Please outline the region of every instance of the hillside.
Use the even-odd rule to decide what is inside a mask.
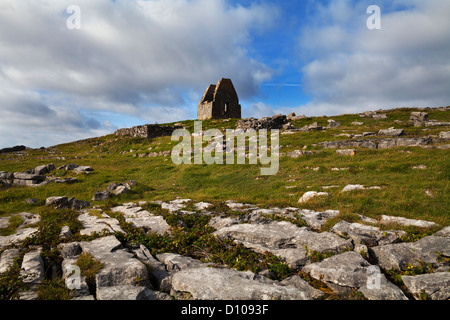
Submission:
[[[383,266],[380,252],[370,247],[383,247],[381,239],[357,241],[341,222],[362,223],[385,235],[397,229],[394,243],[416,243],[450,225],[449,202],[450,173],[449,142],[450,107],[443,108],[378,110],[374,118],[372,113],[343,115],[330,117],[297,117],[290,121],[291,125],[280,131],[280,150],[279,169],[276,175],[260,175],[261,164],[174,164],[169,153],[179,143],[166,136],[149,139],[111,135],[63,144],[44,149],[29,149],[18,152],[0,154],[0,169],[3,173],[0,191],[0,254],[19,247],[14,266],[0,277],[0,298],[16,298],[23,288],[20,267],[26,254],[36,252],[37,245],[45,271],[39,281],[45,283],[38,291],[38,299],[63,299],[72,297],[64,284],[61,262],[68,259],[61,252],[61,243],[80,242],[82,254],[103,261],[103,273],[112,262],[89,243],[108,238],[106,246],[122,245],[126,258],[133,249],[135,257],[149,251],[165,272],[169,272],[174,259],[168,252],[210,263],[229,266],[229,279],[240,278],[232,272],[248,270],[278,281],[297,275],[315,289],[307,298],[372,298],[358,285],[347,285],[356,289],[350,292],[335,289],[332,279],[319,280],[315,278],[313,265],[347,254],[349,259],[363,259],[364,263],[378,263],[387,279],[403,290],[386,298],[393,299],[403,293],[409,299],[417,296],[401,276],[431,273],[448,265],[447,253],[439,249],[438,264],[431,267],[413,263],[392,271],[390,266]],[[266,242],[251,242],[237,226],[254,223],[263,229],[247,231],[259,234],[267,232],[259,222],[273,223],[273,240],[294,226],[302,230],[311,229],[311,236],[330,234],[345,242],[331,251],[304,244],[295,247],[311,260],[298,262],[280,243],[279,250],[269,250]],[[134,215],[130,201],[159,218],[156,229],[141,229],[129,219],[148,219]],[[38,166],[42,169],[41,181],[50,181],[37,186],[11,184],[11,173],[35,174]],[[214,128],[223,131],[236,128],[238,119],[203,121],[203,130]],[[156,298],[181,297],[179,292],[190,292],[190,298],[205,299],[202,294],[182,286],[176,290],[172,280],[172,289]],[[36,228],[37,233],[14,244],[6,243],[6,239],[24,229],[24,222],[27,228]],[[113,293],[98,292],[100,278],[90,277],[88,291],[96,297],[114,297]],[[409,122],[411,112],[428,112],[428,122],[416,126]],[[270,297],[299,298],[298,294],[285,291],[294,285],[286,285]],[[425,221],[429,223],[406,224],[394,219],[387,223],[387,216]],[[215,224],[211,221],[218,216],[229,219],[238,219],[239,224]],[[103,222],[111,228],[106,234],[95,227],[96,219],[113,219]],[[365,254],[349,257],[356,244],[366,245]],[[188,120],[176,124],[194,133],[194,121]],[[180,269],[178,281],[197,283]],[[149,276],[156,293],[164,291],[156,279]],[[66,225],[72,235],[68,238],[60,237],[61,228]],[[7,292],[7,281],[17,281],[17,286]],[[322,213],[317,222],[307,213]],[[313,198],[298,202],[306,192]],[[359,185],[356,190],[344,191],[350,185]],[[93,232],[83,232],[89,223]],[[27,212],[30,218],[17,214]],[[380,131],[392,128],[404,130]],[[313,191],[323,193],[315,197]],[[203,271],[214,272],[214,267]],[[448,242],[442,246],[448,251]],[[26,174],[19,180],[27,180]],[[223,299],[231,298],[224,293]]]

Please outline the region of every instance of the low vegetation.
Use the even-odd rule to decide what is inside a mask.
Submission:
[[[22,246],[38,245],[43,247],[42,255],[46,266],[46,278],[39,297],[49,299],[70,297],[58,277],[54,277],[52,270],[61,263],[56,247],[61,241],[59,234],[63,225],[69,225],[76,241],[88,240],[100,236],[82,237],[78,232],[81,228],[77,212],[69,209],[56,210],[45,206],[44,201],[47,197],[64,195],[91,202],[91,206],[97,205],[110,216],[118,219],[125,234],[117,233],[116,237],[125,245],[143,244],[154,254],[165,252],[178,253],[208,262],[227,265],[238,270],[266,271],[271,278],[281,280],[293,274],[293,270],[272,254],[257,253],[229,240],[220,240],[212,235],[213,230],[208,224],[210,217],[198,214],[188,215],[177,215],[164,210],[158,205],[147,203],[143,208],[163,216],[172,229],[172,233],[163,235],[148,234],[126,222],[120,213],[113,213],[109,209],[117,204],[131,201],[172,200],[178,197],[213,203],[215,212],[227,216],[236,216],[240,214],[229,209],[224,202],[231,199],[239,202],[252,203],[262,208],[291,206],[319,211],[330,209],[339,210],[341,215],[328,221],[320,231],[328,231],[338,220],[357,222],[359,213],[377,220],[382,214],[432,221],[442,226],[450,225],[449,207],[450,165],[448,150],[407,147],[383,150],[358,149],[354,157],[337,155],[334,149],[322,149],[315,144],[325,141],[349,139],[338,135],[344,133],[355,134],[394,127],[403,128],[409,137],[437,135],[442,131],[449,131],[448,127],[417,128],[408,124],[408,118],[413,109],[397,109],[387,112],[388,119],[375,120],[352,115],[335,116],[331,118],[342,123],[340,128],[280,135],[280,152],[284,154],[294,150],[306,150],[321,151],[295,158],[281,156],[279,173],[272,176],[260,176],[260,165],[219,165],[173,164],[169,156],[143,157],[135,156],[144,153],[171,150],[178,142],[166,137],[152,139],[126,138],[109,135],[55,146],[45,149],[27,149],[24,154],[0,154],[0,171],[21,172],[43,164],[54,163],[56,167],[72,163],[91,166],[95,170],[88,174],[76,174],[72,171],[54,170],[51,175],[61,177],[75,177],[78,181],[72,184],[60,184],[54,183],[39,187],[13,186],[9,188],[0,187],[0,217],[11,217],[9,227],[0,230],[0,237],[13,234],[22,221],[20,217],[10,215],[22,212],[38,213],[42,218],[37,226],[40,232],[24,242]],[[19,260],[9,272],[0,275],[0,299],[14,299],[22,285],[18,265]],[[97,203],[90,200],[95,192],[105,190],[111,182],[117,183],[134,180],[138,183],[128,193]],[[102,265],[87,256],[81,256],[78,262],[83,274],[89,282]],[[405,242],[415,241],[437,230],[398,227],[408,232],[401,240]],[[305,191],[323,191],[323,186],[336,186],[326,190],[332,196],[315,198],[304,205],[296,202]],[[236,120],[211,120],[203,122],[203,130],[216,127],[222,131],[236,127]],[[294,125],[299,127],[316,122],[326,127],[329,116],[295,120]],[[362,190],[340,193],[346,184],[362,184],[366,186],[380,186],[381,190]],[[450,122],[450,111],[427,110],[430,119]],[[302,219],[273,216],[271,220],[286,220],[301,226],[307,225]],[[193,120],[181,122],[188,130],[193,131]],[[40,200],[35,204],[25,203],[29,197]],[[311,254],[316,262],[327,257]],[[388,276],[394,281],[400,277],[394,272]],[[364,121],[362,126],[351,125],[355,121]],[[316,281],[309,279],[317,287],[321,287]],[[421,164],[426,169],[414,169]],[[102,211],[98,210],[90,213],[96,215]],[[427,272],[415,269],[409,272]],[[307,274],[301,276],[308,281]],[[394,123],[395,119],[403,123]]]

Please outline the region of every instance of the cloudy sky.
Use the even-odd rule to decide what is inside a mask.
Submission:
[[[223,77],[232,79],[241,101],[244,117],[259,117],[292,112],[309,115],[332,115],[383,108],[450,105],[450,0],[292,0],[288,1],[258,0],[19,0],[0,0],[0,148],[21,144],[31,147],[49,146],[70,141],[112,133],[117,128],[149,123],[162,123],[196,118],[196,107],[207,86]],[[366,9],[371,5],[379,5],[381,29],[369,30],[366,22],[371,16]],[[72,5],[78,6],[80,15],[76,11],[66,10]]]

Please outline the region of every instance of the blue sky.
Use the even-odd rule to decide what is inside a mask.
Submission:
[[[450,104],[450,36],[450,0],[296,0],[292,1],[250,0],[39,0],[1,0],[0,5],[0,148],[20,144],[32,147],[48,146],[111,133],[118,128],[148,123],[163,123],[196,118],[196,107],[205,89],[223,77],[231,78],[239,95],[244,117],[260,117],[292,112],[309,115],[333,115],[396,107],[446,106]],[[381,10],[381,30],[369,30],[366,25],[369,5],[378,5]],[[80,29],[69,29],[66,22],[72,15],[66,11],[71,4],[80,8]]]

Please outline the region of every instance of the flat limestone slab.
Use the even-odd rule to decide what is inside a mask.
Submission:
[[[172,277],[172,295],[179,293],[180,297],[184,297],[186,293],[189,293],[193,299],[202,300],[302,300],[310,300],[311,296],[306,290],[302,291],[293,286],[284,286],[279,283],[266,278],[257,276],[250,271],[244,272],[238,271],[231,269],[221,269],[202,267],[200,268],[188,269],[177,272]]]
[[[373,266],[368,262],[357,252],[350,251],[325,259],[320,262],[307,265],[301,270],[307,273],[312,277],[330,284],[333,290],[337,292],[350,288],[357,288],[367,298],[371,300],[408,300],[400,289],[388,281],[376,266]]]
[[[305,227],[300,228],[292,223],[284,221],[273,221],[268,223],[246,224],[235,224],[218,230],[213,234],[219,238],[228,238],[240,243],[247,247],[259,252],[263,252],[267,251],[280,256],[285,259],[289,266],[296,268],[304,265],[309,262],[310,258],[309,256],[313,251],[321,253],[330,252],[336,253],[353,248],[352,240],[346,240],[330,232],[325,232],[319,233],[311,231]]]

